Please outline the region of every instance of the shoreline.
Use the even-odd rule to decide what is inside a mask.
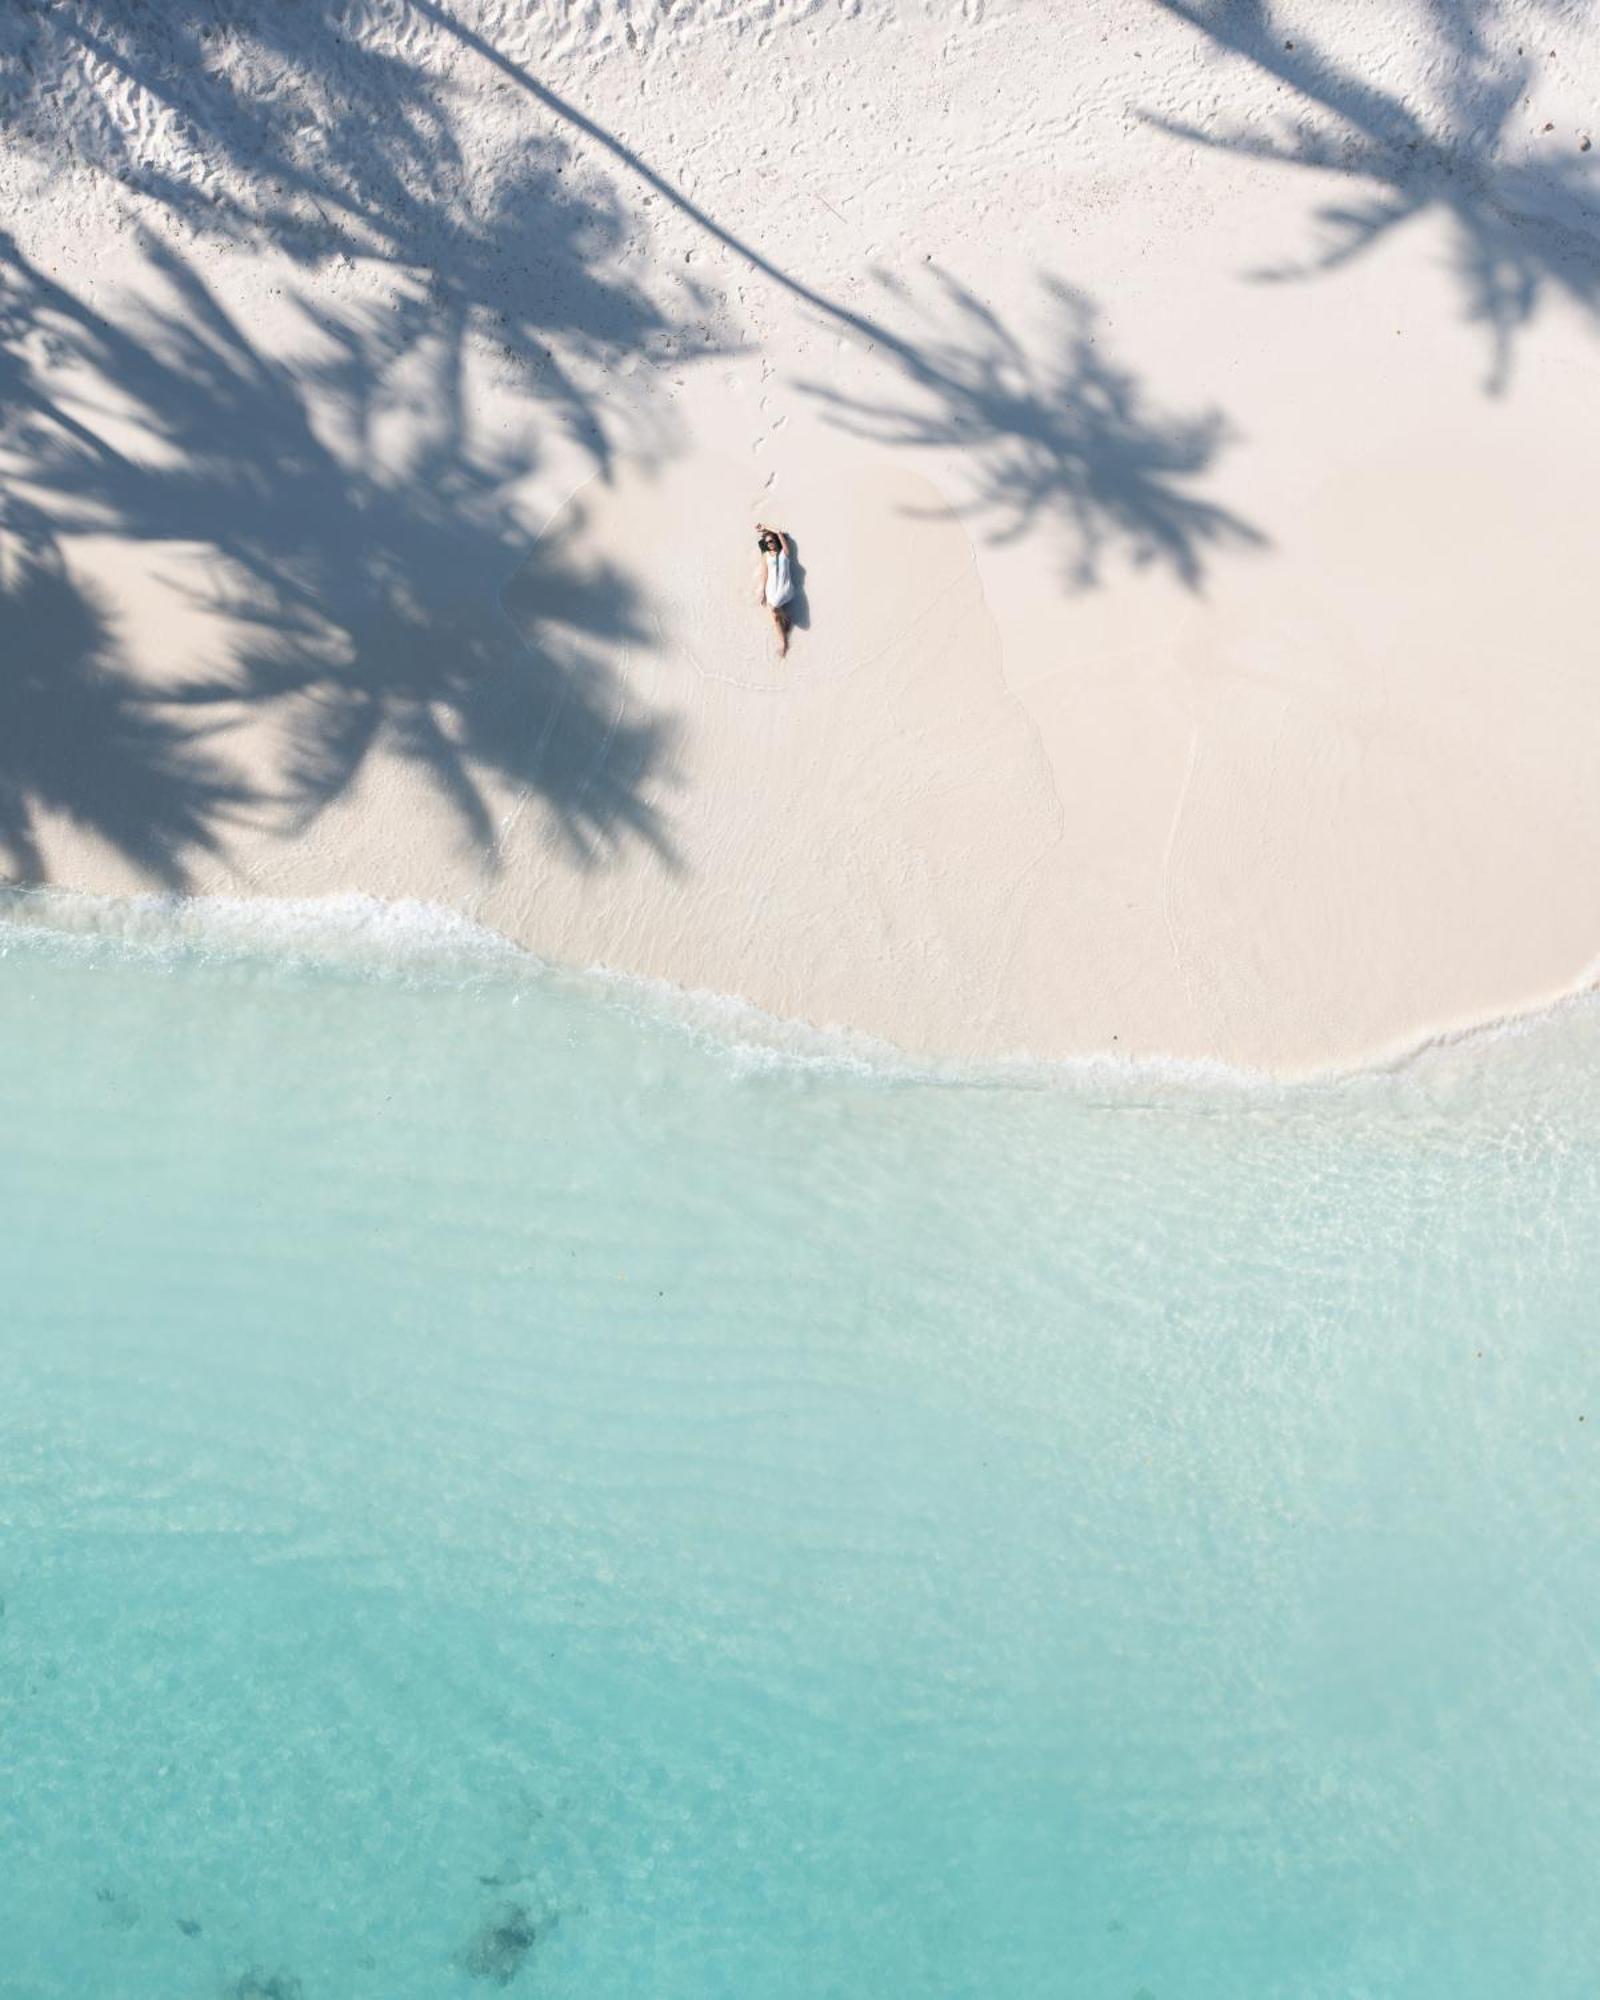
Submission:
[[[115,895],[53,887],[0,886],[0,960],[7,956],[7,936],[137,953],[160,965],[196,952],[203,960],[441,980],[452,986],[461,976],[547,983],[656,1026],[688,1034],[737,1057],[941,1088],[1059,1088],[1156,1083],[1239,1101],[1257,1097],[1296,1100],[1408,1077],[1436,1057],[1469,1056],[1538,1032],[1581,1009],[1600,1009],[1600,966],[1575,988],[1506,1015],[1440,1028],[1360,1064],[1285,1074],[1157,1052],[1133,1057],[1109,1048],[1054,1059],[1017,1051],[966,1060],[922,1052],[842,1026],[771,1014],[746,998],[598,965],[576,966],[552,962],[448,906],[345,892],[320,897]]]

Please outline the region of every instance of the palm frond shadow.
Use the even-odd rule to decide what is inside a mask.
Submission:
[[[257,802],[253,791],[214,750],[203,731],[162,703],[126,668],[109,615],[92,590],[73,578],[48,536],[8,536],[0,560],[0,862],[14,879],[37,883],[45,879],[40,820],[57,815],[120,851],[151,879],[174,891],[188,887],[193,856],[218,850],[224,827],[247,816]]]
[[[616,412],[604,414],[573,374],[572,361],[680,344],[712,352],[711,335],[691,321],[708,300],[700,286],[684,283],[685,320],[674,324],[640,291],[600,272],[625,235],[624,211],[592,176],[578,189],[571,152],[552,136],[526,141],[487,171],[457,138],[456,110],[473,99],[472,85],[353,28],[348,9],[329,0],[231,0],[229,7],[189,6],[152,10],[134,0],[104,0],[94,8],[25,9],[0,24],[1,116],[24,138],[37,123],[65,116],[74,155],[120,189],[145,197],[198,237],[273,246],[309,269],[352,258],[385,264],[427,294],[406,322],[417,339],[429,314],[441,313],[493,342],[507,361],[536,375],[544,402],[603,467],[611,461]]]
[[[222,670],[175,690],[180,704],[274,709],[283,727],[282,802],[291,829],[300,830],[357,783],[378,751],[421,769],[454,812],[463,842],[496,863],[494,782],[534,794],[572,857],[595,865],[628,835],[671,857],[660,812],[645,800],[646,780],[663,779],[674,732],[666,717],[627,714],[626,690],[612,661],[651,642],[634,585],[613,566],[580,561],[568,536],[546,536],[531,556],[514,495],[534,462],[532,443],[492,452],[465,442],[460,344],[436,324],[427,406],[439,420],[401,465],[387,465],[372,443],[389,353],[411,337],[384,312],[321,318],[323,360],[297,374],[262,357],[195,274],[152,245],[175,289],[172,309],[136,321],[141,406],[161,437],[179,448],[166,467],[92,465],[84,502],[155,540],[207,539],[218,555],[208,606],[246,635]],[[74,491],[65,465],[51,481],[58,498]],[[327,441],[329,412],[346,447]]]
[[[880,343],[917,395],[911,403],[889,407],[813,383],[804,385],[852,433],[877,442],[971,454],[975,494],[965,509],[1002,545],[1044,528],[1062,538],[1064,579],[1075,590],[1098,584],[1109,557],[1166,568],[1191,590],[1200,588],[1207,560],[1220,548],[1261,548],[1266,538],[1249,522],[1195,490],[1229,439],[1221,413],[1167,418],[1150,409],[1138,378],[1109,359],[1095,307],[1086,295],[1057,280],[1045,281],[1054,326],[1046,359],[1037,359],[987,305],[954,279],[940,276],[939,329],[913,340],[880,328]]]
[[[1600,154],[1579,152],[1572,143],[1530,159],[1501,159],[1534,72],[1533,53],[1496,54],[1489,34],[1499,11],[1484,0],[1434,0],[1435,30],[1445,54],[1441,100],[1430,115],[1343,68],[1303,31],[1280,32],[1267,0],[1157,0],[1164,9],[1294,93],[1296,108],[1270,128],[1235,123],[1208,130],[1177,120],[1147,116],[1150,125],[1190,144],[1284,166],[1344,177],[1353,189],[1349,199],[1326,203],[1315,213],[1322,239],[1307,255],[1270,262],[1251,274],[1265,282],[1280,282],[1333,272],[1368,254],[1413,221],[1434,215],[1449,224],[1452,261],[1466,319],[1484,328],[1490,345],[1487,391],[1501,394],[1510,380],[1516,341],[1552,294],[1600,321]]]
[[[165,94],[193,137],[192,171],[157,170],[101,134],[109,170],[200,230],[270,243],[312,264],[356,252],[395,267],[392,297],[358,308],[298,300],[311,351],[290,364],[262,348],[165,234],[138,237],[146,281],[139,301],[107,308],[71,293],[0,234],[0,394],[8,465],[47,539],[109,532],[149,548],[180,543],[210,551],[206,606],[238,635],[228,657],[163,692],[162,727],[211,733],[270,709],[282,762],[268,794],[254,802],[285,837],[299,832],[362,778],[376,752],[421,769],[449,805],[465,844],[501,863],[505,792],[527,793],[554,836],[581,865],[598,866],[626,839],[672,854],[659,801],[669,781],[674,726],[629,698],[616,663],[629,649],[654,643],[631,580],[547,538],[533,556],[519,492],[548,449],[538,425],[498,445],[473,427],[471,369],[495,355],[607,475],[624,404],[601,401],[570,364],[649,354],[681,333],[610,262],[621,211],[599,187],[567,193],[559,146],[528,145],[513,169],[480,186],[433,101],[439,79],[337,35],[334,10],[308,4],[282,23],[290,82],[271,105],[207,78],[203,44],[220,25],[174,11],[162,29],[195,55],[194,73],[153,62],[136,9],[34,21],[34,80],[94,40],[94,55]],[[186,793],[196,809],[168,822],[149,793],[125,788],[122,816],[100,830],[154,875],[184,879],[180,848],[197,855],[219,839],[235,796],[220,781],[206,820],[204,792]],[[34,727],[12,740],[12,797],[54,784],[54,750]],[[345,87],[383,119],[363,136],[341,118],[306,137],[321,91]],[[236,11],[251,35],[271,37],[290,10],[247,4]],[[11,850],[22,873],[41,868],[40,851],[19,834]],[[408,415],[409,442],[398,452],[391,418]]]

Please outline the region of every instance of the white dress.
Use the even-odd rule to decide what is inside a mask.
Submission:
[[[765,553],[766,569],[765,602],[772,609],[782,608],[790,602],[794,594],[790,560],[787,552]]]

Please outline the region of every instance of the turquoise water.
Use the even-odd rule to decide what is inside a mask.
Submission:
[[[1089,1071],[1075,1081],[960,1083],[734,1048],[640,1001],[490,957],[394,969],[9,931],[0,965],[0,1299],[0,1991],[23,2000],[422,2000],[422,1996],[1149,1996],[1589,1995],[1600,1967],[1596,1483],[1600,1025],[1589,1009],[1362,1084],[1282,1094]]]

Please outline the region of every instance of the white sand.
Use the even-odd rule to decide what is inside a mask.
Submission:
[[[1100,0],[702,0],[296,6],[261,0],[204,40],[115,3],[92,47],[46,12],[0,26],[12,259],[0,353],[8,393],[0,860],[17,880],[295,897],[350,890],[446,902],[551,957],[652,975],[936,1053],[1204,1057],[1291,1073],[1354,1062],[1569,991],[1600,954],[1600,690],[1592,488],[1600,458],[1600,149],[1582,151],[1600,59],[1595,10],[1543,0],[1218,9]],[[810,619],[781,663],[756,598],[758,516],[796,536]]]

